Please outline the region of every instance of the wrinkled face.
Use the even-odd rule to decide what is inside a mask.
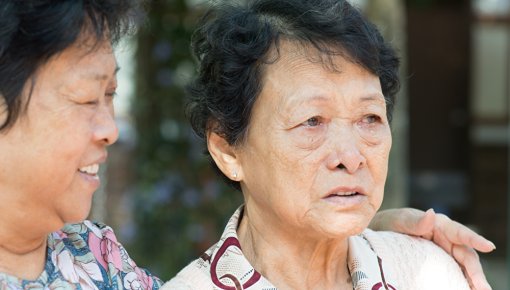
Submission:
[[[305,54],[304,49],[285,41],[280,49],[280,58],[276,63],[267,65],[263,79],[263,88],[254,106],[246,140],[236,150],[242,172],[241,184],[248,210],[261,216],[270,224],[276,224],[283,229],[316,237],[331,237],[348,236],[359,233],[365,228],[380,206],[387,172],[388,158],[392,140],[386,113],[386,106],[378,77],[359,66],[339,56],[333,58],[339,72],[332,71],[320,63],[309,61],[310,51]]]
[[[100,183],[97,173],[99,165],[105,162],[107,156],[106,147],[116,141],[118,133],[114,120],[112,100],[116,87],[116,63],[110,43],[103,43],[90,52],[90,44],[81,42],[68,48],[41,66],[35,75],[35,83],[27,110],[20,117],[11,129],[0,132],[0,202],[1,212],[15,219],[19,226],[32,223],[39,230],[56,229],[66,222],[81,221],[89,214],[93,192],[97,189]],[[24,89],[23,98],[26,101],[29,90],[30,79]]]

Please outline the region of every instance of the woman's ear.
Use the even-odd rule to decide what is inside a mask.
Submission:
[[[208,150],[214,161],[218,167],[223,173],[227,177],[234,181],[240,181],[242,178],[242,169],[235,148],[229,144],[225,139],[216,133],[215,134],[212,130],[207,133],[207,144]]]

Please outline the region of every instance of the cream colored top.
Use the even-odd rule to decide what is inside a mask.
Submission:
[[[398,290],[470,290],[469,286],[459,266],[448,254],[430,241],[418,238],[391,232],[377,232],[367,229],[361,235],[349,237],[349,247],[348,264],[355,290],[385,289],[383,282],[389,289]],[[220,240],[200,257],[181,270],[175,277],[163,285],[162,290],[175,289],[237,289],[262,290],[277,289],[274,285],[254,269],[243,255],[239,242],[236,231],[242,211],[242,207],[233,214]]]

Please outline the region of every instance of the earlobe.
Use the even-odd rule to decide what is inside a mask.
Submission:
[[[214,161],[218,167],[223,173],[226,176],[235,181],[240,181],[242,178],[241,168],[237,154],[235,148],[229,144],[224,138],[213,132],[208,132],[207,137],[207,144],[208,150]]]

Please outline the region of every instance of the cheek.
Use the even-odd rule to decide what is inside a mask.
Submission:
[[[388,167],[389,158],[389,154],[391,147],[391,137],[387,137],[376,146],[371,147],[369,155],[367,159],[370,164],[370,169],[371,167],[372,174],[377,186],[383,187],[386,180]]]
[[[388,126],[384,126],[377,135],[377,139],[376,142],[369,142],[364,138],[360,136],[365,150],[364,154],[371,171],[375,178],[375,174],[380,178],[385,178],[388,166],[389,159],[389,155],[392,144],[392,140],[391,131]]]
[[[377,211],[380,207],[382,203],[384,196],[384,190],[387,177],[388,163],[389,150],[392,144],[387,142],[383,142],[376,148],[372,148],[372,150],[368,161],[369,165],[370,174],[373,182],[373,191],[371,196],[370,203],[372,205],[373,209]]]
[[[298,186],[304,189],[308,189],[307,183],[312,183],[319,170],[325,155],[324,151],[326,149],[322,142],[321,144],[312,146],[313,148],[308,147],[304,149],[296,146],[296,144],[286,144],[289,146],[278,148],[278,159],[273,166],[277,167],[288,176],[285,176],[287,183],[294,188]]]
[[[87,152],[91,150],[91,134],[88,126],[79,122],[62,122],[67,124],[65,125],[60,125],[50,132],[46,132],[39,141],[39,144],[44,144],[42,149],[41,155],[44,156],[45,161],[49,167],[53,168],[54,174],[59,174],[61,179],[68,182],[73,179],[76,172]]]
[[[254,193],[263,193],[267,197],[273,199],[284,199],[284,202],[277,202],[285,204],[289,203],[289,195],[295,196],[300,192],[308,191],[317,171],[314,151],[302,150],[296,147],[289,139],[281,138],[273,138],[271,144],[267,143],[259,146],[254,150],[250,152],[249,160],[246,158],[244,167],[248,169],[248,179],[246,182],[248,189]],[[276,196],[272,193],[278,193]]]
[[[327,129],[327,125],[322,125],[310,128],[304,127],[296,128],[290,133],[288,138],[294,147],[294,149],[301,150],[306,154],[311,151],[315,150],[321,146],[325,141]]]
[[[358,122],[355,126],[357,133],[364,142],[370,145],[375,146],[388,146],[388,137],[389,139],[389,145],[391,148],[391,131],[388,124],[384,123],[366,124],[362,122]]]

